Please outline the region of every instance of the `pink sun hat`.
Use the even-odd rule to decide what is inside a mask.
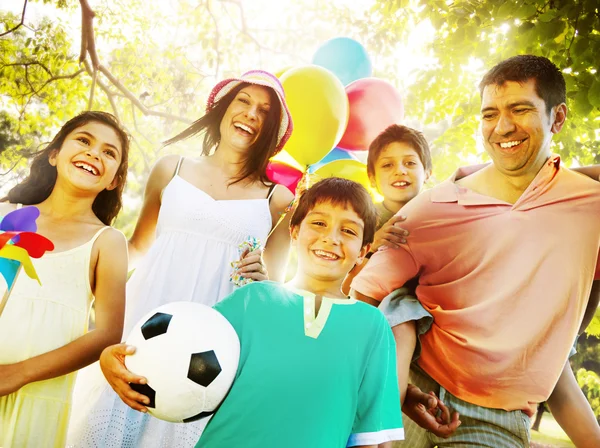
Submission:
[[[276,93],[281,105],[282,113],[277,140],[276,153],[281,150],[291,135],[293,128],[292,118],[285,100],[285,93],[282,85],[277,77],[268,72],[260,70],[252,70],[245,73],[240,78],[229,78],[221,81],[212,89],[207,102],[206,110],[209,111],[214,105],[218,101],[235,87],[241,83],[247,83],[271,88]]]

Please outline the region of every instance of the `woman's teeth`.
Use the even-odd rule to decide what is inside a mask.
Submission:
[[[234,125],[235,127],[244,131],[250,134],[250,135],[254,135],[254,130],[248,126],[245,125],[240,123],[235,123]]]

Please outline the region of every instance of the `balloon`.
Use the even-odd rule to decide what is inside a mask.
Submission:
[[[356,81],[347,86],[346,90],[350,105],[350,115],[346,130],[338,146],[348,150],[366,150],[375,137],[390,125],[400,123],[404,117],[404,106],[399,92],[388,82],[375,78],[364,78]]]
[[[304,66],[288,70],[282,76],[281,81],[285,91],[287,104],[294,122],[294,131],[286,144],[285,149],[296,161],[305,167],[319,161],[337,145],[345,130],[348,118],[348,99],[342,84],[330,71],[318,66]]]
[[[329,152],[323,159],[316,163],[308,167],[308,172],[313,173],[321,167],[326,164],[336,160],[355,159],[354,155],[346,150],[342,149],[336,147]]]
[[[357,160],[365,164],[366,165],[367,164],[368,156],[368,151],[350,151],[349,153]]]
[[[315,174],[322,178],[333,177],[340,177],[355,181],[361,184],[370,191],[372,188],[371,183],[368,177],[366,167],[365,165],[358,161],[353,159],[347,159],[343,160],[335,160],[324,165],[315,171]]]
[[[267,176],[272,181],[285,186],[293,193],[295,193],[296,187],[303,175],[302,172],[284,163],[276,161],[270,161],[267,166]]]
[[[356,80],[362,78],[370,77],[372,74],[372,66],[368,55],[364,47],[359,43],[351,38],[343,37],[338,37],[325,42],[317,51],[313,57],[313,64],[326,68],[335,74],[341,81],[343,85],[347,85]]]
[[[304,171],[304,167],[298,163],[295,159],[284,150],[282,150],[276,155],[274,156],[269,160],[274,161],[281,162],[295,168],[300,171]]]
[[[272,73],[278,78],[282,78],[280,77],[287,71],[292,68],[294,67],[292,66],[287,66],[285,67],[280,69]]]

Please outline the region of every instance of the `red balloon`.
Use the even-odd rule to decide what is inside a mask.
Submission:
[[[400,94],[389,82],[376,78],[363,78],[350,83],[346,88],[350,106],[349,119],[346,130],[337,147],[353,151],[366,150],[375,137],[390,125],[400,123],[404,117],[404,107]]]
[[[298,183],[304,174],[295,168],[281,162],[275,161],[270,161],[267,166],[267,175],[270,180],[274,182],[286,186],[294,194]]]

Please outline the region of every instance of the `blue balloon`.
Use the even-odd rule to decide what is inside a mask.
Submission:
[[[372,67],[370,59],[364,47],[358,42],[350,38],[344,37],[337,37],[326,42],[318,49],[313,57],[313,64],[326,68],[335,74],[345,86],[358,79],[364,78],[372,76]]]
[[[333,161],[338,160],[350,159],[357,160],[351,153],[343,149],[336,147],[329,152],[325,157],[315,164],[311,165],[307,168],[308,173],[313,173],[321,167],[326,164]]]

